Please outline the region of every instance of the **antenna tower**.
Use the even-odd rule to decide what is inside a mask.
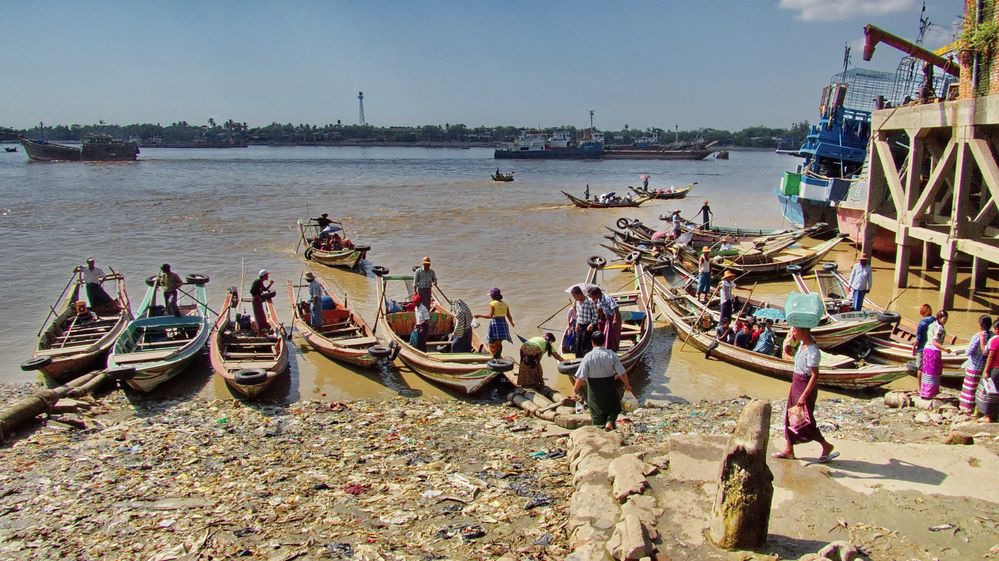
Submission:
[[[359,109],[359,125],[364,126],[366,125],[364,113],[364,109],[363,102],[364,96],[363,91],[358,91]]]
[[[843,69],[844,77],[848,70],[850,62],[850,56],[851,48],[847,42],[845,46],[843,62]]]

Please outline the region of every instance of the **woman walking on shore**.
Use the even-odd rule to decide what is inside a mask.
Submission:
[[[983,368],[983,375],[979,383],[976,395],[976,406],[979,414],[984,417],[979,422],[995,422],[999,414],[999,392],[995,391],[999,388],[999,321],[995,321],[992,326],[994,335],[989,339],[987,359]]]
[[[502,348],[504,340],[512,342],[509,328],[515,326],[515,324],[510,313],[509,306],[503,301],[503,297],[499,288],[494,287],[490,290],[489,294],[492,299],[490,303],[490,311],[489,315],[475,315],[475,318],[490,319],[487,340],[490,351],[495,359],[502,357]]]
[[[968,358],[964,364],[966,374],[964,378],[959,401],[960,408],[962,412],[970,415],[974,413],[975,407],[975,396],[988,354],[988,342],[991,334],[992,318],[986,314],[979,318],[980,331],[972,338],[966,353]]]
[[[945,326],[948,320],[948,312],[939,309],[935,317],[936,321],[928,325],[925,347],[922,352],[922,375],[920,381],[920,397],[924,399],[933,399],[939,393],[942,371],[942,354],[945,350],[944,343],[946,336]]]
[[[784,417],[786,445],[782,451],[774,454],[774,458],[787,459],[795,459],[794,445],[814,441],[822,446],[821,455],[818,459],[818,463],[826,463],[838,456],[839,452],[833,452],[834,446],[825,440],[817,426],[814,415],[814,411],[817,395],[817,382],[820,359],[820,351],[808,328],[793,327],[785,344],[785,352],[790,352],[788,343],[792,338],[800,343],[794,357],[794,372]]]

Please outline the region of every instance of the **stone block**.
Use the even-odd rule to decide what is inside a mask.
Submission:
[[[608,477],[613,483],[613,495],[620,502],[624,502],[629,496],[641,493],[650,486],[644,474],[647,465],[634,454],[627,454],[618,457],[611,461],[607,471]]]
[[[616,524],[613,534],[606,545],[607,549],[616,560],[637,560],[642,557],[651,555],[654,551],[652,543],[641,522],[635,514],[622,515],[621,521]]]

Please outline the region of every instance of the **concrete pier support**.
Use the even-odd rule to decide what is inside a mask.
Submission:
[[[972,289],[977,290],[983,290],[987,288],[988,272],[989,263],[979,257],[973,257],[972,262]]]

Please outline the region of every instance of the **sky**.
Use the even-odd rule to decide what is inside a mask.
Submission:
[[[739,129],[755,125],[787,127],[793,122],[816,119],[818,98],[829,77],[842,69],[844,44],[853,44],[853,65],[893,71],[902,54],[882,44],[870,64],[862,61],[863,26],[872,23],[911,40],[917,35],[921,0],[678,0],[609,2],[605,0],[325,1],[106,1],[66,2],[7,0],[0,11],[1,126],[26,127],[39,123],[169,123],[184,120],[194,124],[231,119],[258,126],[273,122],[321,124],[358,122],[358,91],[363,91],[366,121],[377,126],[462,123],[468,126],[587,126],[591,108],[597,128],[660,127]],[[927,0],[926,12],[933,23],[924,45],[934,49],[953,40],[954,23],[962,16],[963,0]]]

